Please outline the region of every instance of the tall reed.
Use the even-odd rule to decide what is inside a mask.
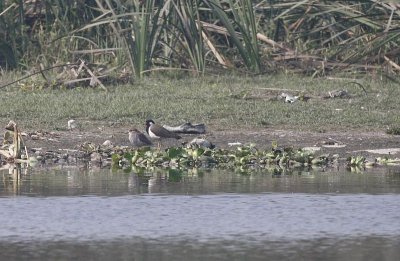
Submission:
[[[92,0],[88,1],[68,0],[53,0],[23,1],[5,0],[0,2],[0,67],[8,69],[15,68],[29,70],[39,64],[50,66],[57,63],[76,62],[80,57],[96,64],[113,64],[122,69],[129,68],[135,77],[142,77],[146,72],[171,68],[189,70],[198,74],[217,67],[244,69],[253,74],[278,68],[304,73],[325,74],[332,72],[377,71],[382,69],[393,73],[400,72],[400,3],[371,0],[332,1],[326,0],[261,0],[257,1],[247,0],[168,0],[164,1],[148,0]]]

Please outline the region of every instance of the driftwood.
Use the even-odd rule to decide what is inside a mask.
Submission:
[[[174,127],[165,125],[163,127],[172,132],[178,133],[189,134],[203,134],[206,132],[206,128],[204,124],[197,124],[193,125],[189,122],[187,123],[185,123],[179,126]]]
[[[26,160],[22,159],[21,156],[22,146],[20,146],[24,143],[20,132],[18,128],[16,123],[14,121],[10,121],[6,127],[5,126],[6,132],[4,135],[3,144],[0,149],[0,155],[4,156],[7,162],[19,163],[28,162],[29,157],[26,146],[25,145]],[[12,144],[9,144],[9,138],[11,138],[12,136]]]

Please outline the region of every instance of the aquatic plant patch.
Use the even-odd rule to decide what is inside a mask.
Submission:
[[[316,166],[330,167],[339,165],[339,155],[324,154],[315,156],[314,152],[300,148],[296,149],[290,147],[282,148],[272,148],[269,150],[259,150],[253,144],[232,149],[212,149],[195,146],[181,147],[172,147],[163,151],[147,147],[134,150],[122,151],[112,154],[112,166],[118,168],[124,168],[133,166],[145,168],[154,167],[191,168],[196,167],[211,168],[215,167],[220,168],[240,167],[249,168],[262,168],[277,167],[283,169],[299,167]],[[400,159],[378,158],[372,161],[368,161],[364,156],[351,156],[343,163],[349,167],[366,167],[379,166],[387,164],[400,164]]]
[[[164,150],[148,147],[135,149],[125,146],[99,145],[89,142],[85,142],[76,149],[52,151],[45,151],[36,148],[28,149],[21,149],[22,160],[18,160],[14,157],[8,157],[0,155],[1,164],[22,162],[32,166],[61,164],[74,165],[81,162],[102,167],[108,167],[130,171],[134,169],[151,169],[155,168],[176,169],[210,168],[237,169],[244,173],[248,173],[253,170],[264,169],[279,174],[286,170],[301,168],[302,169],[311,167],[326,168],[343,166],[353,171],[359,171],[367,167],[374,167],[390,165],[400,165],[400,159],[386,156],[368,160],[363,156],[357,154],[342,160],[338,154],[322,154],[318,155],[313,151],[301,148],[285,147],[274,146],[269,149],[260,150],[253,144],[229,149],[217,148],[203,148],[194,144],[181,147],[170,147]],[[10,146],[3,144],[3,151]]]

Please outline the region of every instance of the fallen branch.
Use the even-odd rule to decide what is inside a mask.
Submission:
[[[204,40],[210,49],[217,59],[219,63],[223,65],[225,67],[223,68],[232,67],[232,64],[231,64],[217,51],[215,47],[211,42],[207,36],[204,32],[205,31],[202,31],[202,35]]]
[[[386,61],[395,69],[399,71],[400,71],[400,66],[391,60],[386,56],[384,56],[385,61]]]
[[[107,89],[98,78],[99,77],[96,77],[94,73],[85,65],[87,64],[85,64],[83,65],[87,72],[92,76],[90,84],[92,86],[94,86],[93,82],[97,83],[101,88],[107,91]]]
[[[6,87],[23,80],[31,77],[37,74],[41,74],[44,72],[42,71],[47,71],[55,68],[64,67],[72,65],[79,65],[79,63],[72,63],[74,64],[69,63],[67,64],[58,65],[46,68],[42,70],[42,69],[38,71],[27,75],[23,77],[11,82],[4,85],[0,86],[0,89]]]

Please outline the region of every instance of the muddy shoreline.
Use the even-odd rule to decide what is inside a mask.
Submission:
[[[163,141],[162,145],[163,149],[172,146],[180,146],[182,141],[187,142],[197,137],[203,137],[215,144],[217,148],[230,148],[229,143],[239,143],[245,145],[253,143],[260,149],[270,149],[273,143],[277,143],[281,147],[285,147],[302,148],[306,147],[315,150],[316,154],[339,154],[341,158],[360,155],[371,158],[387,155],[394,158],[399,156],[400,152],[400,137],[395,135],[390,135],[383,132],[361,132],[348,130],[346,131],[329,131],[321,133],[317,132],[301,131],[266,128],[261,128],[250,130],[243,129],[231,130],[215,130],[209,127],[205,135],[182,135],[183,139],[178,141],[172,140]],[[62,153],[70,151],[81,150],[83,144],[88,142],[97,145],[102,145],[107,139],[115,146],[130,146],[128,139],[128,131],[130,126],[107,127],[103,126],[95,126],[89,129],[66,131],[68,130],[55,131],[29,131],[21,130],[26,134],[23,138],[29,151],[36,150],[41,150],[42,152],[51,151]]]

